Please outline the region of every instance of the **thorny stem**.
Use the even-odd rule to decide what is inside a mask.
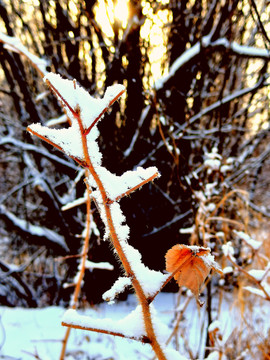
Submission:
[[[108,198],[102,182],[94,168],[89,155],[87,141],[87,136],[92,128],[92,126],[85,130],[83,126],[79,111],[74,113],[74,111],[61,95],[57,89],[48,81],[47,81],[52,90],[58,95],[64,105],[71,111],[78,122],[80,130],[84,156],[84,161],[80,161],[80,160],[71,156],[75,160],[81,165],[87,169],[93,177],[101,196],[104,207],[111,240],[116,251],[123,266],[127,276],[130,277],[131,281],[139,302],[142,308],[143,319],[148,342],[150,343],[154,352],[159,360],[167,360],[163,350],[158,341],[154,330],[151,312],[150,309],[150,305],[140,283],[136,277],[135,273],[132,269],[120,242],[113,223],[110,207],[112,200]],[[44,140],[55,146],[60,150],[64,150],[49,140],[29,129],[28,130]],[[152,180],[159,175],[156,173],[155,175],[144,181],[138,186],[139,187]],[[110,102],[109,106],[122,95],[123,91]],[[121,195],[119,199],[137,188],[137,185],[136,187]],[[67,326],[70,328],[77,326],[63,323],[61,324]],[[94,125],[103,113],[108,109],[106,108],[98,118],[94,121]],[[65,346],[67,341],[65,337],[63,346]],[[66,336],[68,338],[69,331]],[[147,342],[145,338],[143,342]],[[75,82],[74,86],[76,86]]]
[[[124,252],[117,234],[113,223],[111,214],[110,205],[111,200],[108,198],[102,182],[95,170],[91,161],[88,150],[86,134],[84,131],[80,116],[77,114],[77,118],[81,133],[81,137],[83,148],[84,154],[85,166],[93,177],[101,195],[106,215],[108,226],[110,233],[111,240],[122,264],[124,268],[126,273],[130,278],[138,299],[141,305],[145,328],[148,339],[155,353],[159,360],[166,360],[163,350],[157,340],[153,325],[151,313],[150,306],[146,297],[143,291],[142,287],[130,265],[130,264]],[[154,179],[153,175],[148,181],[150,181]],[[74,325],[67,325],[70,327],[74,327]],[[64,322],[62,325],[66,325]],[[146,181],[142,183],[146,183]]]
[[[85,264],[87,257],[89,245],[90,233],[90,219],[91,209],[90,190],[88,185],[86,182],[87,191],[86,210],[87,208],[86,217],[86,232],[84,240],[84,243],[81,255],[81,259],[79,276],[76,284],[73,296],[71,309],[76,309],[79,296],[81,288],[81,286],[85,271]],[[66,352],[66,348],[71,329],[71,327],[68,327],[65,334],[64,338],[62,342],[62,348],[59,360],[63,360]]]
[[[111,240],[124,267],[126,274],[131,278],[132,284],[134,288],[139,301],[142,307],[142,311],[143,315],[145,328],[147,336],[151,344],[153,349],[160,360],[166,360],[166,358],[161,347],[156,338],[153,326],[151,314],[149,305],[147,299],[139,282],[134,272],[131,267],[129,262],[124,252],[118,237],[113,223],[112,218],[110,207],[108,203],[108,198],[103,185],[92,164],[89,155],[86,158],[88,169],[93,177],[98,187],[101,194],[105,210],[108,226],[110,232]]]

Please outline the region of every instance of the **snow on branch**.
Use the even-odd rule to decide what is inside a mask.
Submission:
[[[88,317],[90,316],[79,315],[76,310],[70,309],[66,311],[63,317],[62,322],[62,326],[69,326],[80,329],[94,331],[127,338],[144,342],[150,342],[145,340],[147,337],[143,326],[142,311],[140,306],[136,306],[138,307],[130,313],[124,318],[116,321],[109,318],[105,318],[99,319]]]
[[[72,169],[76,171],[78,171],[78,166],[77,166],[73,163],[65,160],[51,153],[45,149],[40,148],[32,144],[27,144],[22,142],[14,137],[7,136],[0,139],[0,145],[10,144],[24,151],[29,151],[37,153],[55,162]]]
[[[134,170],[125,172],[120,176],[115,175],[102,166],[102,157],[97,140],[99,133],[96,125],[106,111],[123,93],[125,89],[122,85],[114,85],[108,88],[101,99],[92,98],[84,89],[77,85],[76,81],[66,80],[55,74],[46,74],[45,80],[64,108],[71,124],[70,128],[55,129],[46,127],[39,124],[33,124],[28,127],[29,131],[59,149],[78,162],[85,170],[86,178],[87,196],[66,206],[65,209],[86,201],[88,206],[88,236],[90,232],[90,198],[94,200],[98,211],[105,226],[105,239],[109,239],[115,253],[123,266],[125,277],[118,279],[111,289],[104,294],[105,299],[111,300],[127,286],[131,285],[135,292],[139,303],[138,307],[125,318],[116,322],[111,319],[94,319],[79,315],[73,309],[66,312],[63,321],[64,326],[100,332],[137,340],[150,343],[155,354],[159,360],[169,360],[184,359],[175,351],[167,348],[165,344],[167,339],[167,326],[162,323],[157,316],[152,302],[155,297],[168,282],[172,275],[149,269],[142,261],[142,257],[139,251],[128,244],[129,229],[119,203],[122,197],[127,195],[159,176],[158,169],[154,166],[145,169],[139,166]],[[85,240],[81,270],[87,268],[89,264],[85,256],[88,248]],[[202,257],[203,264],[208,268],[213,268],[213,262],[210,257],[206,259]],[[80,270],[77,284],[81,283],[83,274]]]
[[[186,64],[192,59],[200,53],[201,47],[199,42],[196,43],[196,44],[187,50],[174,61],[169,70],[169,73],[156,80],[154,87],[157,90],[159,90],[164,87],[164,86],[168,81],[169,79],[173,77],[178,70]]]
[[[117,295],[123,292],[126,288],[127,287],[132,285],[131,280],[130,278],[126,277],[119,277],[116,281],[111,288],[102,295],[103,300],[109,301],[113,301]]]
[[[168,74],[167,74],[156,80],[154,87],[157,91],[158,90],[162,89],[165,85],[176,73],[182,67],[188,63],[198,55],[201,53],[202,49],[210,48],[217,49],[221,47],[230,50],[233,54],[241,56],[260,58],[268,60],[270,59],[270,51],[266,49],[262,49],[254,47],[249,46],[241,45],[235,42],[231,42],[225,38],[221,38],[211,43],[211,35],[208,34],[190,48],[185,51],[174,61],[169,70]]]
[[[0,33],[0,42],[4,43],[4,47],[9,50],[22,54],[28,58],[43,77],[45,74],[46,76],[47,72],[46,68],[50,65],[48,61],[44,59],[42,59],[31,53],[29,51],[20,41],[20,40],[14,37],[11,37],[1,32]]]
[[[5,206],[1,204],[0,207],[0,214],[6,217],[7,218],[12,222],[14,226],[18,228],[22,231],[31,235],[32,236],[40,237],[44,237],[51,242],[58,245],[66,251],[69,251],[68,247],[65,241],[64,237],[58,234],[54,231],[44,227],[33,225],[28,222],[25,220],[19,218],[12,213],[7,210]]]
[[[242,231],[240,231],[234,230],[233,232],[242,240],[252,248],[252,249],[257,250],[262,246],[262,242],[256,240],[251,238],[248,234]]]
[[[211,47],[223,47],[230,50],[235,54],[237,55],[249,57],[260,58],[268,60],[270,59],[270,51],[266,49],[263,49],[255,47],[243,45],[241,45],[235,42],[235,41],[231,42],[227,39],[225,38],[221,38],[211,43],[210,44]]]

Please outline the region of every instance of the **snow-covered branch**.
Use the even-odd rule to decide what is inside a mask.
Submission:
[[[188,49],[175,60],[169,69],[168,73],[160,78],[155,82],[154,87],[157,91],[163,88],[168,81],[185,65],[187,64],[203,51],[208,48],[215,50],[222,48],[229,50],[235,55],[249,57],[257,58],[261,58],[266,60],[270,60],[270,52],[266,49],[262,49],[250,46],[241,45],[235,42],[231,42],[225,38],[220,38],[215,41],[211,42],[211,34],[205,36],[198,42]]]
[[[43,227],[31,224],[25,220],[19,218],[15,215],[9,211],[8,211],[4,205],[0,204],[0,215],[3,216],[13,223],[14,226],[24,232],[32,236],[40,238],[45,238],[49,241],[59,246],[65,250],[65,251],[69,251],[68,247],[65,241],[64,237],[58,234],[54,231],[50,229]]]
[[[42,76],[46,75],[47,71],[47,67],[50,65],[48,61],[44,59],[42,59],[31,53],[20,41],[20,40],[14,37],[9,36],[1,32],[0,33],[0,42],[4,43],[4,47],[9,50],[19,53],[25,56],[31,61],[33,65],[38,71],[41,75]]]

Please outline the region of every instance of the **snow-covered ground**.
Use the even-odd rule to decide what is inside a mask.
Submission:
[[[66,328],[61,326],[61,319],[66,309],[59,307],[49,307],[41,309],[28,309],[0,307],[0,359],[18,359],[27,360],[33,359],[52,360],[59,359],[62,343]],[[139,342],[86,331],[72,329],[68,343],[66,359],[94,360],[139,360],[152,359],[153,355],[149,345],[144,345]],[[193,297],[189,303],[181,323],[181,328],[194,357],[190,356],[183,348],[183,342],[180,341],[180,353],[195,360],[198,349],[203,342],[207,325],[206,306],[199,310]],[[100,318],[121,319],[130,313],[137,305],[136,298],[130,295],[126,302],[119,302],[112,305],[105,303],[92,308],[80,311],[80,313]],[[240,312],[238,307],[231,307],[230,298],[229,294],[227,301],[223,302],[222,310],[218,319],[221,324],[224,343],[235,328],[240,327]],[[162,319],[171,329],[174,316],[174,311],[177,300],[177,294],[161,293],[156,299],[154,304]],[[264,326],[258,320],[259,316],[262,320],[270,319],[270,306],[261,307],[257,306],[259,311],[255,311],[257,320],[254,326],[261,330],[260,336],[264,335],[268,325]],[[184,304],[186,299],[182,298]],[[181,311],[181,304],[179,310]]]

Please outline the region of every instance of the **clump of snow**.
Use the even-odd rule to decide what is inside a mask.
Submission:
[[[70,309],[66,311],[63,317],[62,321],[69,325],[76,325],[82,328],[87,329],[96,329],[104,332],[121,334],[127,338],[134,338],[138,339],[144,336],[146,336],[142,314],[141,306],[137,306],[137,308],[131,312],[124,318],[116,321],[109,318],[98,319],[92,318],[88,316],[83,315],[79,315],[76,310]]]
[[[210,204],[207,204],[207,209],[209,212],[213,212],[216,208],[216,204],[212,203],[208,203]]]
[[[182,228],[178,231],[182,234],[192,234],[194,232],[195,228],[194,224],[193,226],[186,228]]]
[[[217,170],[220,168],[221,164],[221,160],[222,158],[220,154],[218,154],[218,149],[215,147],[213,147],[211,151],[212,152],[207,152],[205,153],[205,157],[204,164],[207,169],[208,167],[208,171],[210,174],[213,170]]]
[[[232,242],[228,241],[230,242],[226,242],[228,243],[222,245],[222,249],[224,256],[228,256],[234,258],[234,249],[232,245]]]
[[[228,267],[223,268],[223,272],[224,274],[228,274],[233,273],[234,270],[233,269],[231,266],[226,266]]]
[[[105,188],[107,194],[110,200],[114,200],[121,196],[133,188],[135,188],[148,179],[159,173],[156,167],[150,167],[146,169],[139,167],[135,170],[131,171],[126,171],[123,175],[119,176],[112,173],[104,167],[98,167],[96,170]]]
[[[234,230],[233,232],[238,235],[240,239],[244,241],[251,247],[255,250],[257,250],[261,247],[262,243],[262,242],[252,239],[248,234],[242,231],[240,231]]]
[[[128,239],[130,230],[128,226],[128,225],[122,223],[125,221],[125,217],[123,214],[119,204],[116,202],[115,202],[110,205],[111,216],[115,229],[115,230],[120,241],[125,241]]]
[[[265,274],[265,270],[252,269],[248,271],[249,275],[250,275],[258,281],[260,281],[264,278]]]
[[[64,79],[58,74],[48,73],[44,78],[45,83],[47,81],[51,84],[52,88],[59,100],[65,108],[68,116],[73,121],[77,119],[74,114],[79,113],[81,119],[83,123],[84,129],[88,129],[100,116],[110,105],[115,100],[125,91],[125,86],[118,84],[108,87],[102,99],[97,99],[93,97],[83,88],[74,81],[70,80]]]
[[[102,296],[103,300],[110,301],[114,300],[114,299],[118,294],[123,292],[124,291],[126,287],[131,286],[131,282],[130,278],[126,277],[119,277],[113,285],[110,290],[106,291]]]
[[[114,270],[114,266],[112,265],[108,262],[102,262],[96,263],[89,260],[86,260],[85,264],[85,268],[89,270],[98,269],[107,270],[111,271]],[[79,268],[79,270],[81,266],[80,264]]]
[[[209,253],[210,254],[205,254],[201,256],[200,257],[208,267],[208,268],[213,269],[217,271],[221,274],[223,273],[219,265],[215,260],[214,256]]]
[[[212,250],[208,247],[207,248],[205,247],[194,245],[192,245],[187,247],[194,253],[195,254],[196,254],[203,250],[209,252]]]
[[[219,320],[214,320],[208,327],[208,332],[213,332],[215,330],[220,330],[221,328],[221,324]]]
[[[32,124],[28,127],[30,131],[39,135],[48,140],[57,146],[68,155],[75,157],[81,160],[84,160],[84,154],[82,145],[81,134],[79,129],[79,125],[75,122],[74,122],[71,127],[67,128],[59,129],[54,129],[43,126],[40,123]]]
[[[205,195],[206,197],[210,197],[216,193],[215,189],[217,185],[217,182],[212,182],[214,183],[207,183],[205,186]]]
[[[132,269],[134,272],[136,277],[140,283],[146,296],[146,297],[150,297],[156,294],[156,293],[161,287],[164,282],[165,282],[169,275],[167,274],[163,274],[159,271],[151,270],[146,266],[142,263],[141,259],[142,257],[139,251],[134,248],[130,245],[126,243],[123,243],[122,246],[125,254],[130,264]]]

